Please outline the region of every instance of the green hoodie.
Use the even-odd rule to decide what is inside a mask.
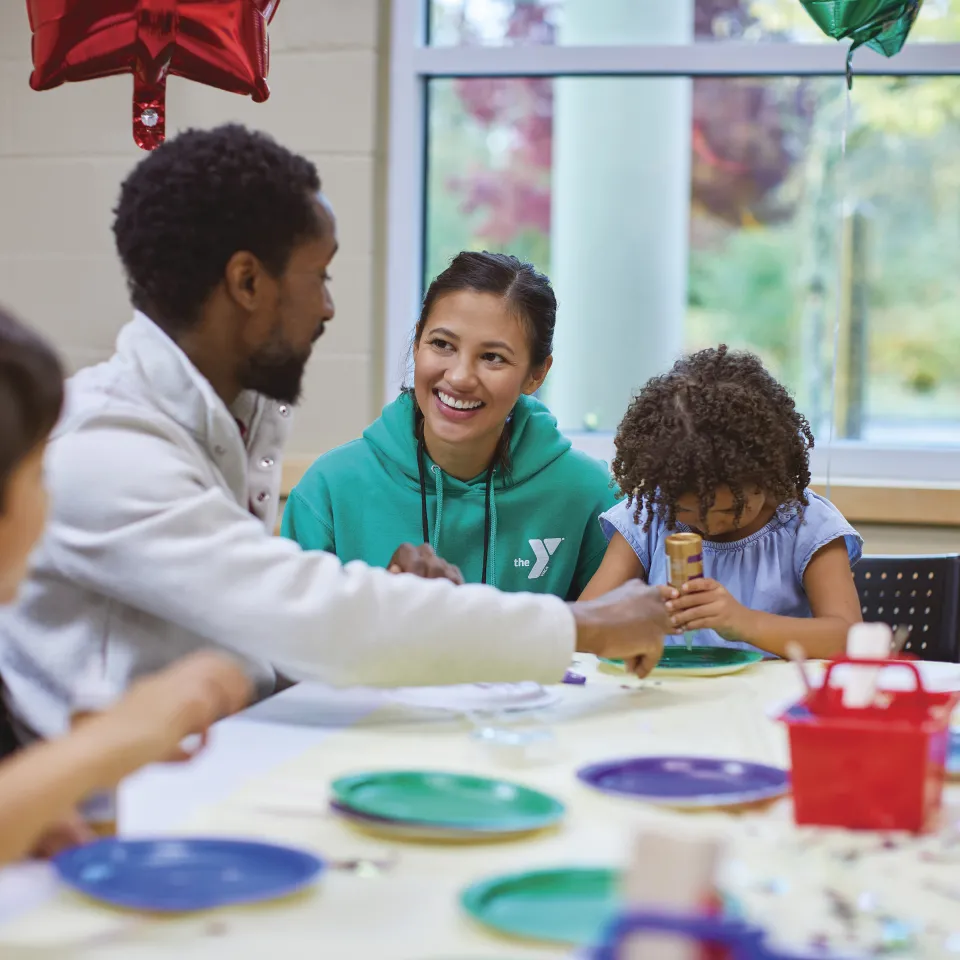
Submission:
[[[575,600],[595,572],[607,545],[597,517],[617,501],[606,466],[572,449],[547,408],[535,399],[522,396],[515,409],[512,423],[509,470],[496,469],[491,486],[487,582],[507,591],[541,592]],[[357,439],[318,458],[291,493],[282,519],[282,534],[306,548],[334,552],[343,563],[359,560],[384,568],[400,543],[423,543],[421,495],[412,397],[403,394]],[[445,474],[425,455],[425,490],[430,541],[437,553],[461,569],[466,582],[481,583],[484,550],[486,473],[466,483]]]

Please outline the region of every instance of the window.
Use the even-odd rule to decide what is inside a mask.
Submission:
[[[814,466],[822,474],[827,437],[835,437],[831,468],[836,476],[939,482],[960,480],[960,43],[960,3],[927,2],[906,48],[892,60],[859,50],[853,91],[848,106],[842,45],[824,40],[797,0],[533,0],[433,0],[428,9],[416,0],[395,1],[391,154],[388,385],[391,392],[423,287],[460,248],[503,249],[532,261],[551,276],[560,299],[555,364],[543,396],[578,445],[604,456],[630,395],[647,377],[666,368],[679,352],[722,341],[756,351],[795,394],[820,440]]]
[[[832,42],[818,30],[798,0],[685,0],[674,4],[649,0],[646,14],[638,18],[634,14],[640,5],[630,0],[596,0],[595,5],[575,0],[431,0],[429,14],[429,42],[436,46],[593,43],[620,44],[624,39],[618,31],[624,28],[635,31],[630,40],[654,43],[737,41],[760,42]],[[949,0],[926,0],[921,18],[911,32],[910,41],[960,41],[960,13],[951,10]],[[591,36],[584,35],[584,28],[593,31]],[[656,12],[658,6],[669,13]]]

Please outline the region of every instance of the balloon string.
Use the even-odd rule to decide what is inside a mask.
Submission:
[[[841,139],[841,147],[837,178],[837,187],[839,218],[838,277],[833,337],[833,347],[829,428],[826,462],[826,497],[831,500],[832,486],[832,459],[836,428],[840,336],[843,306],[844,258],[846,242],[845,222],[846,210],[846,176],[847,144],[852,116],[852,95],[851,86],[848,82],[845,86],[845,100]]]

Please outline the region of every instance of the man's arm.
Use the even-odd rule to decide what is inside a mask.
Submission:
[[[225,492],[202,475],[203,466],[158,429],[151,433],[148,424],[100,419],[54,441],[49,454],[49,472],[54,512],[47,536],[48,556],[61,574],[87,588],[174,623],[213,642],[271,662],[290,677],[320,679],[331,684],[402,685],[531,680],[554,683],[562,677],[575,646],[575,619],[567,605],[557,598],[522,594],[501,594],[486,586],[454,586],[450,581],[389,574],[358,563],[342,566],[333,555],[303,551],[292,542],[267,535],[261,524]]]

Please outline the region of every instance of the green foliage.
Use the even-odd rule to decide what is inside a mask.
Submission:
[[[960,420],[960,77],[856,77],[853,87],[847,157],[839,159],[846,91],[839,77],[810,80],[816,100],[812,130],[800,125],[795,135],[802,147],[786,181],[776,188],[770,223],[721,224],[696,206],[692,214],[686,346],[692,348],[721,341],[755,350],[805,398],[808,384],[829,382],[828,365],[838,298],[850,294],[840,289],[841,208],[856,208],[865,219],[867,331],[867,402],[869,419]],[[495,131],[484,130],[467,118],[449,80],[431,83],[431,134],[426,277],[434,277],[460,248],[504,248],[550,272],[549,234],[527,229],[500,246],[482,235],[483,211],[466,212],[451,182],[479,168],[494,169],[503,161]],[[760,35],[829,43],[796,0],[741,0],[759,22]],[[928,1],[908,41],[960,40],[960,2],[948,10]],[[822,351],[815,355],[802,352],[812,316],[819,317]],[[762,82],[796,84],[795,80],[770,79]],[[631,81],[642,96],[643,79]]]
[[[712,343],[722,341],[747,345],[784,363],[791,345],[791,318],[795,310],[796,298],[794,289],[797,243],[794,231],[782,228],[754,229],[733,230],[717,249],[691,250],[688,300],[689,306],[710,312],[713,326]]]

